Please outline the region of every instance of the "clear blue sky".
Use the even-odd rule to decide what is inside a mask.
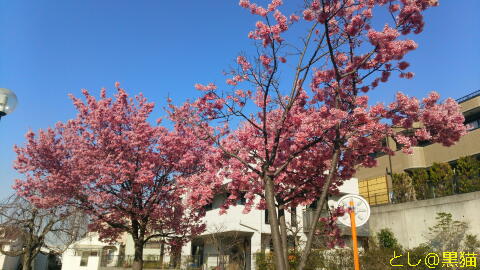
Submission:
[[[11,168],[14,158],[13,145],[24,143],[24,135],[29,129],[38,130],[73,117],[75,113],[67,94],[80,95],[80,89],[85,88],[97,93],[101,87],[107,87],[112,93],[115,80],[119,82],[132,94],[141,92],[157,105],[154,117],[163,116],[162,108],[168,95],[178,103],[197,94],[192,85],[197,82],[224,81],[220,71],[229,67],[238,53],[248,48],[252,43],[246,36],[257,19],[238,6],[238,0],[176,1],[79,0],[75,1],[45,0],[0,0],[0,86],[14,90],[20,101],[17,111],[0,120],[0,199],[12,192],[10,186],[19,175]],[[391,100],[394,92],[398,90],[421,97],[431,90],[436,90],[444,97],[460,97],[480,88],[480,20],[478,16],[480,0],[442,0],[439,7],[427,11],[425,32],[415,38],[420,47],[405,59],[412,64],[411,69],[417,76],[411,80],[394,79],[384,86],[378,88],[373,95],[375,100]],[[297,0],[284,0],[290,6],[298,9],[303,1]]]

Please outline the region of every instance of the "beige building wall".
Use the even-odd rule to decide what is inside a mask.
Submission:
[[[480,153],[480,128],[469,132],[464,136],[454,145],[450,147],[445,147],[440,144],[433,144],[423,147],[413,147],[413,154],[406,154],[400,151],[396,151],[394,156],[391,156],[392,170],[395,173],[402,172],[407,169],[429,167],[434,163],[448,162],[456,160],[461,157],[473,155]],[[378,165],[373,168],[359,168],[355,176],[361,181],[372,178],[375,178],[386,174],[386,170],[389,169],[389,155],[385,155],[377,158]]]
[[[475,155],[480,153],[480,127],[470,131],[464,136],[454,146],[446,147],[438,143],[420,147],[413,147],[413,154],[406,154],[400,151],[396,151],[394,156],[383,155],[377,158],[377,166],[373,168],[366,168],[362,167],[358,168],[355,177],[359,179],[360,194],[366,198],[372,204],[379,204],[388,203],[388,189],[391,189],[391,179],[387,174],[390,170],[394,173],[401,173],[408,169],[429,167],[436,163],[441,163],[454,161],[461,157]],[[471,116],[480,113],[480,96],[477,96],[460,103],[461,110],[467,119]],[[393,148],[396,144],[389,138],[388,145]],[[386,189],[378,189],[379,186],[386,186]],[[373,186],[374,192],[371,191]],[[383,198],[387,198],[386,202]]]

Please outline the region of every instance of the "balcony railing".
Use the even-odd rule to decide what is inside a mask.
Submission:
[[[476,90],[478,91],[475,91],[469,94],[455,100],[459,103],[461,103],[476,97],[479,96],[480,96],[480,90]]]

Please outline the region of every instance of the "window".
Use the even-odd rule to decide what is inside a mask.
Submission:
[[[265,221],[264,219],[265,224],[270,224],[269,220],[269,216],[268,209],[265,209],[264,213],[265,217],[264,216]]]
[[[209,211],[213,209],[213,203],[210,203],[206,205],[205,204],[204,209],[207,211]]]
[[[151,239],[145,244],[145,248],[156,249],[160,249],[161,247],[162,241],[161,243],[160,239]]]
[[[296,246],[296,242],[298,242],[299,238],[298,240],[298,236],[296,240],[295,238],[296,237],[292,235],[288,235],[287,238],[287,243],[289,248],[293,248]]]
[[[95,256],[99,256],[99,251],[97,250],[81,250],[79,251],[75,251],[75,255],[77,256],[81,256],[80,262],[80,266],[88,266],[88,261],[90,256],[97,257]]]
[[[475,119],[477,120],[470,121],[465,124],[468,125],[468,131],[474,130],[480,127],[480,119]]]
[[[116,250],[116,248],[114,247],[107,247],[107,248],[103,250],[103,256],[102,256],[105,263],[107,265],[111,264],[114,260],[114,254]]]
[[[245,199],[246,192],[240,192],[239,197],[236,203],[238,204],[236,205],[245,205],[246,203],[246,197]]]
[[[88,264],[88,260],[90,253],[89,251],[83,251],[81,254],[80,266],[87,266]]]

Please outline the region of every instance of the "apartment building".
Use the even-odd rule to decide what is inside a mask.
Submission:
[[[466,156],[475,156],[480,154],[480,89],[463,97],[457,99],[465,119],[465,124],[469,125],[468,133],[464,136],[454,145],[450,147],[445,147],[440,144],[435,144],[425,143],[413,148],[413,154],[409,155],[402,152],[398,149],[395,142],[391,139],[386,141],[389,147],[397,151],[394,156],[380,155],[377,158],[378,166],[373,168],[359,168],[356,173],[355,177],[359,179],[359,188],[360,194],[368,200],[371,205],[391,203],[391,197],[392,183],[388,172],[399,173],[417,168],[428,168],[434,163],[444,163],[446,162],[454,164],[457,159]]]

